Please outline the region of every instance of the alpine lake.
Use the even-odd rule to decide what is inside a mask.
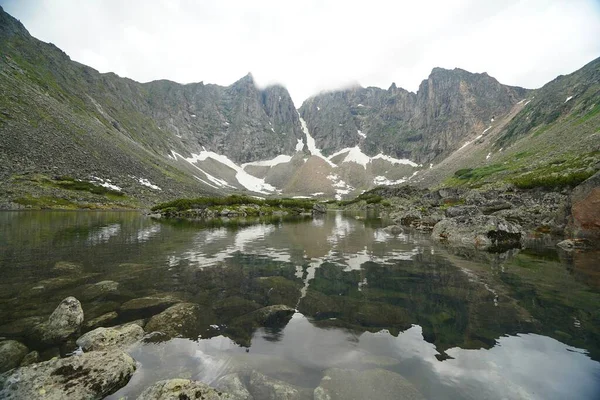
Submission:
[[[102,326],[114,326],[137,320],[147,321],[179,301],[199,305],[194,321],[177,321],[155,332],[147,331],[143,340],[126,349],[138,366],[128,384],[107,398],[132,400],[156,381],[173,378],[195,379],[213,385],[229,374],[255,374],[263,379],[249,379],[247,390],[259,400],[262,388],[252,387],[253,383],[294,387],[305,398],[312,398],[325,389],[342,393],[352,387],[352,398],[503,399],[599,399],[600,395],[600,256],[599,252],[565,252],[540,242],[539,248],[498,253],[450,249],[431,241],[428,234],[407,230],[391,233],[384,228],[391,223],[373,215],[330,212],[322,216],[259,220],[219,219],[206,221],[156,220],[136,212],[48,211],[0,212],[0,338],[15,339],[40,352],[41,361],[78,353],[74,340],[53,348],[43,348],[25,335],[27,324],[47,318],[64,297],[74,296],[81,302],[85,316],[82,334],[94,327],[85,324],[106,314],[113,317]],[[297,310],[288,318],[265,325],[248,322],[247,314],[270,305],[284,305]],[[165,300],[138,307],[123,307],[134,299],[150,298]],[[388,382],[396,382],[408,392],[388,393]]]

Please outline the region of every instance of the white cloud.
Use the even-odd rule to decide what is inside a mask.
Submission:
[[[484,2],[475,0],[392,2],[382,0],[360,1],[326,1],[308,0],[300,2],[230,0],[217,2],[182,0],[177,1],[107,0],[7,0],[4,6],[7,11],[21,20],[34,36],[57,45],[78,61],[89,64],[103,72],[111,71],[141,81],[168,79],[184,83],[200,81],[228,85],[251,71],[259,84],[282,83],[288,88],[298,106],[309,95],[355,83],[387,88],[392,82],[413,92],[434,66],[449,68],[459,67],[474,72],[487,72],[504,83],[537,88],[560,74],[570,73],[600,55],[600,6],[593,0],[547,0]]]

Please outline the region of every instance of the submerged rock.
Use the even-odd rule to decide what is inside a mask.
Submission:
[[[271,306],[267,306],[240,317],[236,322],[241,324],[248,323],[257,326],[277,326],[286,324],[295,312],[295,309],[285,305],[273,305]]]
[[[84,328],[89,329],[93,329],[99,327],[108,326],[112,324],[118,317],[118,313],[114,312],[109,312],[102,315],[93,319],[84,322]]]
[[[118,294],[119,283],[110,280],[106,280],[93,284],[87,285],[82,288],[82,292],[81,297],[84,301],[92,300],[101,297]]]
[[[7,371],[18,366],[22,361],[29,351],[27,347],[21,343],[17,341],[13,340],[8,340],[0,342],[0,373]]]
[[[120,309],[120,313],[129,314],[152,315],[162,311],[174,304],[182,301],[170,295],[154,295],[130,300],[123,304]]]
[[[145,333],[143,329],[139,325],[133,324],[111,328],[105,328],[101,327],[87,333],[77,339],[76,344],[81,347],[83,351],[96,351],[114,347],[123,349],[141,340]]]
[[[42,342],[46,344],[53,344],[63,341],[73,334],[77,332],[80,328],[84,319],[84,314],[80,303],[75,297],[67,297],[57,307],[46,322],[40,324],[34,328],[36,337]]]
[[[20,364],[21,367],[27,366],[38,362],[40,361],[40,355],[37,351],[33,351],[29,353],[23,358],[23,359]]]
[[[506,249],[519,247],[524,236],[521,226],[518,225],[496,216],[490,216],[482,215],[470,216],[466,215],[457,217],[444,219],[435,225],[432,234],[432,238],[454,247],[462,247],[473,248],[481,250],[487,250]]]
[[[33,331],[35,327],[44,322],[44,317],[38,316],[34,316],[32,317],[28,317],[16,320],[0,326],[0,335],[12,336],[13,337],[20,337],[29,336]]]
[[[280,380],[269,377],[252,369],[222,376],[215,384],[216,387],[225,391],[236,398],[251,400],[277,400],[281,399],[294,400],[312,399],[312,395],[311,390],[299,387]]]
[[[187,303],[179,303],[170,307],[164,311],[152,317],[146,325],[147,332],[161,332],[160,339],[167,339],[178,336],[191,337],[196,337],[202,328],[208,328],[214,319],[211,312],[203,312],[197,304]]]
[[[60,261],[54,264],[53,270],[63,273],[73,274],[74,273],[79,273],[83,271],[83,268],[81,264],[73,262],[65,261]]]
[[[135,361],[122,351],[115,350],[107,352],[92,352],[61,359],[56,359],[16,369],[11,373],[0,376],[0,398],[13,400],[22,399],[36,399],[41,398],[50,400],[69,399],[101,399],[126,385],[135,370]]]
[[[399,225],[392,225],[385,227],[383,230],[387,233],[393,235],[399,235],[403,233],[405,233],[404,232],[403,228]]]
[[[157,382],[145,390],[138,396],[137,400],[170,400],[193,399],[216,400],[241,400],[241,397],[234,397],[216,390],[202,382],[185,379],[171,379]]]
[[[333,368],[325,371],[325,374],[321,381],[320,385],[314,390],[314,400],[360,400],[364,399],[393,400],[420,400],[425,399],[421,394],[410,382],[400,375],[390,371],[382,369],[374,369],[361,371]]]

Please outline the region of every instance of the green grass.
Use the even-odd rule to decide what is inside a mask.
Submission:
[[[240,195],[232,195],[227,197],[202,197],[191,199],[184,198],[158,204],[152,208],[152,211],[183,211],[191,209],[202,209],[211,207],[222,206],[249,205],[257,205],[261,207],[284,208],[297,208],[307,210],[311,210],[315,202],[314,200],[281,198],[279,199],[261,199]]]
[[[585,170],[583,171],[576,171],[565,174],[555,173],[548,175],[544,175],[539,173],[530,173],[511,180],[511,181],[517,188],[524,189],[540,188],[551,189],[566,187],[573,187],[578,185],[593,175],[596,171]]]

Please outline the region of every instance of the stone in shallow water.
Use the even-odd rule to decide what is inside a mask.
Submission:
[[[160,381],[149,387],[141,393],[137,400],[170,400],[193,399],[216,400],[240,400],[244,398],[231,396],[228,394],[220,392],[201,382],[184,379],[173,379]]]
[[[39,325],[35,329],[35,335],[42,343],[51,344],[61,342],[79,330],[82,324],[84,318],[84,314],[80,303],[75,297],[66,297],[56,308],[47,321]]]
[[[38,316],[34,316],[32,317],[28,317],[16,320],[6,324],[0,326],[0,335],[13,336],[28,336],[34,329],[38,325],[44,321],[44,317]]]
[[[139,325],[133,324],[129,324],[125,326],[110,328],[105,328],[101,327],[87,333],[82,336],[76,341],[77,345],[81,347],[83,351],[95,351],[115,347],[123,349],[141,340],[145,333],[143,329]]]
[[[13,340],[8,340],[0,342],[0,373],[7,371],[18,366],[21,362],[28,352],[28,348],[20,342]]]
[[[65,261],[60,261],[56,263],[55,264],[53,268],[53,269],[58,272],[71,274],[74,273],[79,273],[83,271],[83,268],[81,264],[73,262]]]
[[[9,400],[26,399],[37,399],[41,398],[49,400],[70,399],[101,399],[123,387],[129,380],[135,370],[135,361],[122,351],[115,350],[106,352],[92,352],[61,359],[56,359],[16,369],[9,374],[0,375],[0,398]]]
[[[118,289],[119,285],[116,281],[106,280],[97,283],[84,286],[82,290],[81,296],[82,300],[87,301],[101,297],[105,297],[109,295],[113,295],[118,294]]]
[[[310,389],[299,387],[280,380],[269,377],[253,369],[249,369],[235,373],[226,375],[217,380],[215,386],[225,391],[236,398],[263,400],[277,400],[281,399],[292,400],[307,400],[312,399],[312,394]]]
[[[20,365],[22,367],[30,365],[40,361],[40,356],[38,352],[36,351],[32,351],[26,355],[21,362]]]
[[[509,249],[509,248],[520,247],[524,234],[520,225],[508,221],[500,217],[495,216],[477,215],[473,216],[467,215],[450,218],[445,219],[436,224],[432,233],[432,238],[447,244],[453,247],[459,247],[474,248],[480,250]]]
[[[113,311],[102,315],[91,320],[84,322],[84,328],[89,329],[111,325],[118,317],[117,313]]]
[[[150,315],[161,312],[170,306],[181,301],[173,296],[169,295],[154,295],[130,300],[123,304],[120,309],[120,312],[126,314],[135,314]]]
[[[146,325],[147,332],[158,332],[162,333],[159,339],[169,339],[173,337],[180,336],[192,338],[196,338],[200,332],[216,322],[211,310],[202,310],[199,305],[191,303],[179,303],[170,307],[164,311],[152,317]]]
[[[333,368],[325,371],[325,374],[321,381],[320,385],[314,390],[314,400],[354,400],[370,399],[387,400],[424,400],[424,398],[418,390],[407,380],[400,375],[390,371],[382,369],[374,369],[361,371]]]

